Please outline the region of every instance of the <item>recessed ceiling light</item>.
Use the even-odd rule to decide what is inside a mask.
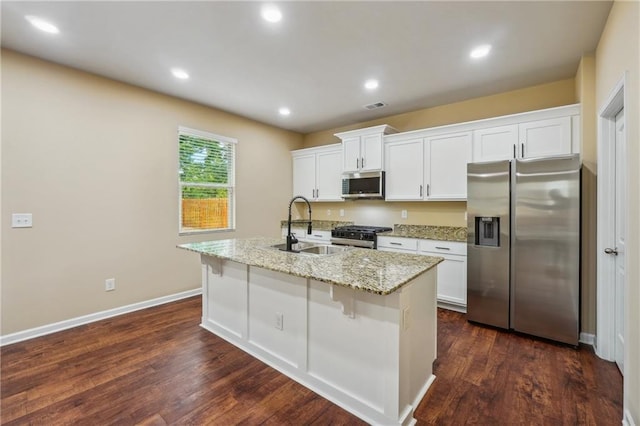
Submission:
[[[376,80],[374,79],[370,79],[365,82],[364,87],[368,90],[373,90],[379,87],[379,82]]]
[[[478,46],[471,51],[470,56],[472,58],[476,59],[481,58],[487,56],[491,49],[491,45],[485,44],[486,45],[482,45]]]
[[[181,69],[177,68],[173,68],[172,67],[171,72],[173,75],[175,77],[179,79],[185,80],[189,78],[189,74],[185,71]]]
[[[285,107],[282,107],[278,109],[280,115],[286,116],[290,115],[291,112],[289,108]]]
[[[43,31],[48,33],[55,34],[59,33],[59,29],[54,25],[47,21],[32,15],[28,15],[24,17],[28,21],[35,27]]]
[[[282,13],[275,5],[267,4],[262,7],[261,14],[264,19],[269,22],[274,23],[279,22],[282,18]]]

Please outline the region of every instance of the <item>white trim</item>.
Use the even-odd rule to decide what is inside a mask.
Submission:
[[[235,144],[239,143],[237,139],[225,136],[220,135],[213,133],[190,128],[182,126],[178,126],[178,131],[179,135],[182,134],[213,140],[220,142],[222,142]]]
[[[614,360],[615,339],[614,322],[615,301],[607,280],[614,274],[613,265],[603,254],[605,248],[613,242],[608,240],[613,234],[611,227],[615,220],[613,206],[609,199],[615,185],[615,176],[606,176],[605,169],[613,170],[615,158],[615,146],[607,142],[614,140],[615,136],[615,116],[624,106],[625,100],[626,72],[616,85],[598,112],[598,139],[597,144],[598,151],[597,214],[597,305],[596,310],[597,322],[595,347],[597,356],[610,361]]]
[[[153,299],[124,306],[94,313],[50,324],[10,334],[4,336],[0,336],[0,347],[54,333],[90,323],[136,311],[151,307],[168,303],[201,294],[203,290],[200,288],[195,289]]]
[[[589,333],[581,332],[579,336],[579,342],[585,344],[593,346],[597,337],[593,334]]]
[[[624,416],[622,422],[623,425],[626,426],[636,426],[636,424],[629,410],[627,409],[628,410],[624,410]]]

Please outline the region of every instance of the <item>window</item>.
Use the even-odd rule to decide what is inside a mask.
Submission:
[[[235,229],[234,217],[235,195],[235,139],[183,127],[179,127],[179,170],[180,216],[179,230],[180,234],[198,232]]]

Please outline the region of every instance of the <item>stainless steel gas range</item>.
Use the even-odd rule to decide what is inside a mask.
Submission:
[[[392,231],[392,228],[388,227],[367,226],[359,225],[348,225],[337,227],[331,231],[331,243],[333,244],[354,246],[366,248],[377,249],[377,233]]]

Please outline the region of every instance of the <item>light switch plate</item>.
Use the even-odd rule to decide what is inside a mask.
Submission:
[[[12,216],[12,228],[28,228],[33,226],[32,213],[13,213]]]
[[[403,219],[407,219],[408,215],[408,214],[407,210],[402,210],[401,213],[401,218]]]

